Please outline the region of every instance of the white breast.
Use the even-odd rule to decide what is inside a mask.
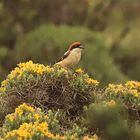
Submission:
[[[71,66],[75,65],[80,61],[81,57],[81,49],[77,48],[73,49],[67,58],[63,60],[63,64],[66,66]]]

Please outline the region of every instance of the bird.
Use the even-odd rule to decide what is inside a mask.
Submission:
[[[71,44],[68,49],[64,54],[62,58],[61,57],[60,62],[59,60],[56,64],[66,68],[72,67],[78,64],[81,58],[81,53],[84,48],[81,42],[75,42]]]

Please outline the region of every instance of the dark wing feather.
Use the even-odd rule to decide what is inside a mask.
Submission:
[[[63,57],[60,57],[62,58],[58,61],[61,61],[68,57],[68,56],[70,53],[70,51],[68,51],[64,53]]]

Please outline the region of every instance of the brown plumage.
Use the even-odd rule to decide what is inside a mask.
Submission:
[[[78,47],[82,45],[80,42],[75,42],[70,45],[69,50],[71,50]]]
[[[63,56],[58,63],[55,64],[58,64],[64,67],[67,67],[75,65],[79,62],[81,57],[81,53],[82,49],[85,49],[81,46],[83,45],[79,42],[75,42],[70,45],[68,51],[67,49],[67,53],[66,51]]]

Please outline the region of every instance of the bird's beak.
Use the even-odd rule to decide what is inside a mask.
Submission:
[[[79,46],[79,48],[84,49],[86,49],[82,46],[83,45]]]

